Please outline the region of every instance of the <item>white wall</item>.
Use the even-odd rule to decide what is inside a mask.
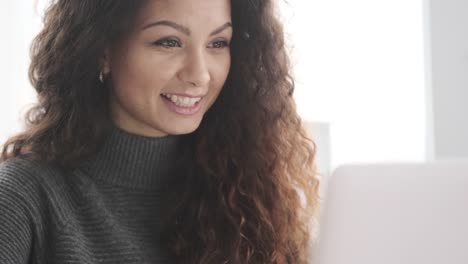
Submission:
[[[4,140],[15,132],[20,131],[23,121],[22,116],[29,104],[35,101],[35,94],[28,80],[27,75],[29,60],[29,45],[34,33],[39,29],[39,17],[34,8],[33,1],[14,1],[3,1],[0,10],[0,31],[3,35],[0,44],[0,75],[2,82],[0,86],[0,145],[3,144]]]
[[[430,112],[433,117],[432,131],[434,143],[432,147],[431,156],[436,159],[468,157],[468,0],[426,0],[426,30],[428,42],[427,51],[427,69],[430,74],[429,84],[432,89],[429,101],[434,109]]]
[[[309,135],[314,141],[316,149],[316,155],[315,159],[317,167],[317,171],[320,175],[325,177],[330,174],[330,166],[331,162],[330,161],[331,155],[330,150],[331,152],[330,145],[330,127],[328,123],[314,122],[305,122],[305,126]]]

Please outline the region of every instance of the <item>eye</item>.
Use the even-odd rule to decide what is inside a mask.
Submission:
[[[177,39],[169,38],[165,38],[167,39],[163,39],[155,42],[152,44],[156,46],[161,46],[165,48],[170,48],[181,47],[180,43]]]
[[[226,48],[224,47],[229,47],[229,43],[226,41],[215,41],[217,42],[212,42],[214,43],[210,46],[217,49]]]

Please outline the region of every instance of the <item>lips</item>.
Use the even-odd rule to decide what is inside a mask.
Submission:
[[[180,95],[180,97],[195,98],[200,98],[206,96],[206,94],[201,94],[197,95],[193,94],[175,93],[161,93],[162,96],[167,96],[165,97],[175,95],[179,97]]]
[[[184,97],[171,94],[161,94],[162,97],[170,101],[178,106],[183,107],[192,107],[202,99],[202,97]]]
[[[199,112],[201,109],[202,102],[204,98],[203,97],[198,99],[185,97],[185,99],[178,99],[174,100],[170,99],[165,95],[161,94],[161,97],[167,107],[172,111],[179,114],[184,115],[193,115]],[[192,100],[188,102],[183,100]],[[172,95],[173,97],[176,95]]]

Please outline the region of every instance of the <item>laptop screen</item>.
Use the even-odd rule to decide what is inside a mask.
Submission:
[[[349,165],[338,168],[327,182],[322,213],[320,220],[320,229],[318,241],[313,250],[313,264],[436,264],[444,263],[457,264],[468,263],[468,161],[446,161],[442,162],[426,163]]]

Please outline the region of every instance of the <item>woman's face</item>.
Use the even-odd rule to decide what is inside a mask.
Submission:
[[[198,128],[205,113],[218,97],[227,77],[231,62],[229,45],[232,35],[230,0],[150,0],[139,16],[137,26],[124,42],[106,53],[105,67],[110,73],[110,79],[112,90],[110,104],[113,121],[116,125],[129,132],[150,137],[190,133]]]

